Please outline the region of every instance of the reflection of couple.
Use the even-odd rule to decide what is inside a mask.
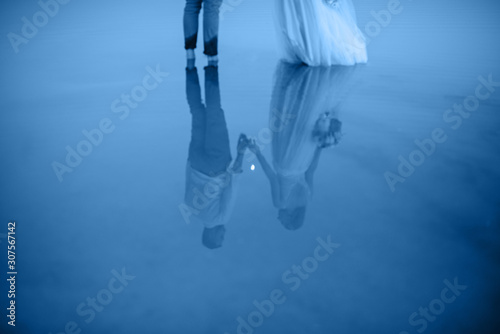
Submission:
[[[358,63],[365,63],[367,60],[365,40],[361,31],[357,26],[356,16],[352,0],[275,0],[276,13],[275,17],[281,57],[289,63],[304,63],[311,66],[351,65]],[[215,64],[218,60],[218,46],[219,10],[222,4],[222,0],[187,0],[184,12],[184,33],[188,62],[194,62],[198,31],[198,17],[203,5],[204,16],[203,20],[204,40],[204,52],[207,56],[209,64]]]
[[[278,218],[286,229],[295,230],[303,225],[306,209],[312,194],[313,177],[323,148],[335,145],[339,142],[341,133],[341,124],[336,117],[343,98],[342,91],[354,67],[336,67],[322,68],[282,63],[278,65],[272,98],[270,122],[276,123],[275,113],[279,113],[283,124],[273,124],[273,134],[271,146],[272,162],[268,163],[256,141],[241,135],[238,141],[236,151],[237,155],[234,161],[232,159],[226,122],[221,106],[217,67],[209,66],[205,68],[205,105],[202,101],[200,86],[196,69],[186,69],[186,86],[188,102],[192,116],[192,133],[187,166],[184,211],[184,217],[198,219],[204,226],[202,241],[206,247],[213,249],[221,246],[224,238],[225,226],[229,221],[234,203],[237,180],[242,170],[243,155],[247,148],[256,155],[265,174],[269,178],[274,206],[279,211]]]

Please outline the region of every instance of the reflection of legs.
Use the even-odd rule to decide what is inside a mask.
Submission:
[[[189,150],[189,159],[192,163],[203,159],[205,145],[206,111],[201,99],[201,90],[197,71],[196,68],[192,70],[186,70],[186,93],[188,102],[192,116],[192,121],[191,140]]]
[[[221,105],[220,93],[218,75],[218,68],[209,66],[205,70],[205,84],[206,106],[207,114],[205,136],[205,151],[211,162],[213,172],[217,174],[225,171],[230,164],[232,159],[230,151],[228,132],[224,114]]]
[[[202,4],[202,0],[186,0],[186,3],[184,11],[184,18],[183,22],[184,26],[185,46],[186,50],[196,48],[199,24],[198,21],[199,14],[201,10]]]
[[[204,53],[208,56],[216,56],[218,53],[218,41],[219,19],[219,10],[222,4],[222,0],[204,0]]]

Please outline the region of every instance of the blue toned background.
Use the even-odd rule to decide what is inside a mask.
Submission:
[[[258,164],[252,172],[249,152],[244,162],[235,205],[223,248],[212,251],[201,246],[201,224],[186,224],[179,210],[185,191],[185,171],[192,120],[185,97],[185,60],[182,31],[183,1],[69,1],[15,51],[8,38],[9,33],[21,34],[24,16],[31,21],[40,8],[36,1],[7,1],[0,4],[1,89],[0,112],[0,189],[1,333],[204,333],[238,333],[238,316],[245,320],[257,309],[253,302],[269,299],[271,291],[279,288],[287,298],[257,328],[241,327],[239,333],[419,333],[498,333],[500,261],[499,129],[500,86],[455,130],[442,119],[447,110],[475,93],[479,75],[500,82],[499,5],[496,1],[401,0],[402,12],[379,24],[371,12],[387,10],[388,0],[355,1],[360,28],[370,27],[369,64],[358,68],[338,115],[343,124],[344,139],[337,147],[323,151],[316,173],[314,195],[307,210],[304,227],[292,233],[279,224],[266,177]],[[274,71],[278,65],[271,0],[226,1],[221,22],[219,75],[222,99],[233,155],[240,132],[255,137],[268,125]],[[413,141],[429,138],[435,128],[442,128],[448,137],[426,161],[392,191],[383,174],[397,171],[401,156],[407,159],[417,147]],[[74,149],[85,137],[81,131],[98,128],[103,119],[109,134],[60,182],[53,170],[53,162],[65,163],[67,145]],[[318,238],[328,239],[340,245],[294,292],[281,276],[315,252]],[[17,221],[16,330],[7,325],[7,221]],[[124,93],[130,93],[150,71],[159,71],[158,86],[122,120],[110,105]],[[412,325],[408,318],[420,308],[437,307],[447,279],[452,285],[455,279],[466,288],[436,317],[417,314]],[[93,313],[87,303],[98,296],[108,304]],[[198,72],[203,83],[205,59],[198,48]],[[262,153],[271,160],[269,146]]]

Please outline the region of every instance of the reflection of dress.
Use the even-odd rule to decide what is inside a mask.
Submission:
[[[298,63],[302,62],[312,66],[351,65],[367,62],[366,45],[364,37],[357,25],[354,7],[351,0],[338,0],[337,6],[330,6],[322,0],[276,0],[276,18],[277,34],[281,49],[281,55],[287,62]]]
[[[347,87],[347,82],[355,68],[339,66],[327,67],[309,67],[281,62],[277,68],[274,88],[272,96],[270,117],[272,121],[278,118],[282,123],[274,129],[272,143],[273,166],[277,176],[277,182],[279,189],[273,189],[273,197],[276,207],[285,208],[304,206],[310,198],[312,191],[312,178],[307,178],[308,172],[313,172],[312,167],[316,152],[317,145],[313,139],[313,132],[315,124],[321,114],[325,112],[335,115],[338,107],[341,102]]]

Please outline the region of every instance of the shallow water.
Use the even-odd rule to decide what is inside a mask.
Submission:
[[[69,2],[16,53],[6,37],[1,42],[3,96],[0,129],[2,165],[1,248],[6,247],[7,221],[16,219],[16,329],[18,333],[58,333],[62,332],[103,333],[238,333],[238,317],[256,326],[239,329],[239,333],[419,333],[497,333],[498,327],[500,261],[499,130],[500,88],[491,87],[490,95],[467,117],[444,120],[447,110],[476,94],[480,76],[500,82],[499,5],[491,1],[439,1],[400,1],[403,9],[377,34],[371,32],[368,65],[358,66],[347,80],[325,81],[333,86],[335,117],[342,122],[343,139],[337,146],[323,150],[314,174],[314,190],[306,210],[303,228],[292,232],[280,225],[269,182],[259,163],[247,152],[237,186],[234,206],[223,247],[210,251],[201,244],[202,225],[194,221],[187,224],[179,209],[185,198],[186,169],[191,133],[191,114],[186,98],[186,75],[182,33],[182,2]],[[221,23],[219,77],[221,99],[233,158],[240,132],[260,140],[263,155],[271,165],[276,161],[268,132],[277,66],[271,0],[227,2]],[[408,160],[418,147],[414,142],[431,138],[435,129],[443,129],[433,153],[392,189],[384,173],[398,173],[399,155]],[[86,131],[100,127],[107,130],[99,144],[60,180],[52,168],[55,161],[66,165],[67,146],[76,150]],[[166,73],[138,106],[113,113],[112,102],[143,84],[143,77],[153,70]],[[1,25],[4,35],[22,30],[22,16],[31,17],[40,9],[35,1],[12,5],[2,3]],[[361,28],[375,20],[370,12],[386,9],[387,1],[355,1]],[[327,260],[312,262],[319,239],[336,244]],[[259,312],[253,301],[269,300],[274,289],[282,292],[280,303]],[[198,49],[198,72],[203,93],[205,60]],[[315,98],[305,95],[307,108],[325,97],[320,88]],[[130,277],[121,291],[116,276],[123,269]],[[2,278],[2,306],[6,308],[8,287]],[[293,273],[293,265],[305,265],[311,273]],[[456,280],[463,290],[441,292]],[[12,331],[2,310],[2,333]],[[427,315],[411,316],[422,307],[436,311]],[[315,121],[317,109],[311,107],[308,121]],[[87,304],[98,296],[96,310]]]

